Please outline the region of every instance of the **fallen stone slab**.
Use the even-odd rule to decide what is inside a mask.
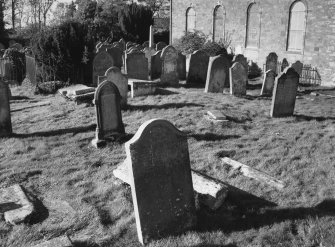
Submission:
[[[93,87],[89,87],[85,85],[81,84],[77,84],[72,86],[64,88],[58,90],[60,94],[61,94],[68,97],[72,96],[76,96],[93,92],[93,93],[95,92],[95,88]]]
[[[210,110],[212,111],[207,111],[205,115],[204,116],[206,119],[212,122],[218,122],[216,123],[223,122],[228,122],[227,117],[221,112],[217,110]]]
[[[37,245],[31,247],[71,247],[73,246],[71,241],[68,236],[62,236],[44,242]]]
[[[31,203],[22,189],[20,185],[17,184],[0,190],[0,213],[4,213],[5,221],[13,225],[19,224],[24,222],[34,211],[34,207],[32,203]]]
[[[192,170],[192,177],[193,187],[194,191],[198,194],[198,197],[201,203],[209,207],[210,209],[215,210],[219,208],[222,205],[226,198],[228,193],[228,186],[221,182],[208,176],[202,174],[196,171]],[[126,160],[118,166],[113,172],[114,176],[118,178],[124,182],[130,185],[130,180],[129,176],[127,160]]]
[[[156,89],[158,85],[159,84],[155,81],[145,80],[132,79],[128,79],[128,85],[130,86],[131,90],[131,97],[133,98],[139,96],[141,96],[152,95],[156,93]]]

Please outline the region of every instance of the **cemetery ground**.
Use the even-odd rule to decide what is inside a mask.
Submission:
[[[224,246],[228,247],[241,246],[335,246],[335,107],[335,98],[322,95],[312,95],[307,92],[298,94],[294,116],[286,118],[273,118],[269,116],[271,104],[271,97],[259,97],[260,86],[255,84],[246,97],[238,98],[228,94],[214,93],[203,93],[203,88],[166,88],[156,95],[128,99],[129,107],[121,112],[127,135],[102,149],[96,149],[89,145],[95,135],[96,109],[88,104],[76,105],[58,95],[47,96],[33,95],[23,88],[13,87],[11,104],[13,137],[0,139],[0,187],[4,188],[17,183],[21,184],[36,207],[36,211],[25,225],[10,226],[0,219],[0,246],[31,246],[53,238],[67,234],[76,246],[140,246],[137,236],[130,188],[114,177],[112,172],[126,157],[124,143],[134,135],[142,123],[153,118],[165,118],[188,135],[191,168],[238,188],[234,193],[229,193],[223,206],[216,211],[212,211],[202,205],[197,205],[198,224],[194,230],[178,236],[172,236],[152,242],[147,246]],[[227,157],[267,173],[285,183],[285,187],[280,190],[246,177],[231,169],[220,160]],[[206,112],[215,109],[222,111],[229,121],[214,123],[203,117]]]

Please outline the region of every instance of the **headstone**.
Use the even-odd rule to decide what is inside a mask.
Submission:
[[[289,63],[287,59],[285,57],[282,61],[281,69],[281,73],[283,71],[288,67],[289,67]]]
[[[140,52],[130,52],[132,53],[127,53],[126,62],[126,69],[128,78],[140,79],[144,80],[148,80],[148,61],[146,58],[144,53]]]
[[[151,80],[154,80],[160,78],[162,71],[162,64],[161,55],[162,51],[157,51],[151,58]]]
[[[276,53],[272,52],[266,57],[266,64],[265,71],[272,70],[276,73],[278,73],[277,69],[278,61],[278,57]]]
[[[234,56],[232,62],[232,63],[239,62],[242,66],[243,64],[243,66],[248,73],[248,69],[249,67],[248,62],[246,57],[243,56],[245,55],[239,54],[238,54]]]
[[[224,68],[224,58],[221,56],[216,56],[214,57],[210,57],[206,82],[205,91],[207,93],[211,92],[212,93],[221,93],[223,92],[225,80],[227,76],[226,72]]]
[[[150,81],[148,80],[143,80],[131,79],[128,81],[128,85],[130,85],[131,91],[131,96],[132,98],[140,96],[143,96],[152,95],[156,93],[157,86],[158,86],[157,82]]]
[[[158,42],[156,45],[156,50],[162,50],[168,45],[164,42]]]
[[[223,58],[222,62],[221,62],[223,67],[226,74],[224,85],[224,88],[229,88],[230,86],[230,78],[229,73],[230,75],[230,70],[229,70],[232,64],[230,57],[226,55],[219,55]]]
[[[270,70],[269,70],[267,71],[266,71],[264,76],[263,83],[261,91],[261,95],[272,95],[275,81],[277,75],[274,71]]]
[[[276,78],[273,93],[271,109],[271,114],[270,112],[271,117],[285,117],[292,116],[294,112],[296,98],[297,90],[299,79],[299,75],[293,67],[288,67]]]
[[[178,72],[179,80],[186,80],[186,56],[184,55],[180,52],[178,52],[178,65],[177,63],[178,68]]]
[[[2,80],[0,80],[0,137],[9,136],[12,134],[12,128],[10,110],[10,102],[9,104],[10,96],[10,91],[7,83],[6,83]]]
[[[207,73],[208,65],[209,61],[209,57],[204,51],[198,50],[194,52],[193,52],[190,57],[190,62],[188,74],[186,84],[188,86],[197,85],[201,85],[205,86]]]
[[[108,69],[105,74],[107,82],[108,81],[110,81],[114,83],[117,87],[119,91],[121,98],[120,105],[121,103],[121,109],[127,106],[128,85],[128,79],[122,74],[120,69],[117,67],[112,67]]]
[[[100,52],[96,54],[93,60],[93,85],[97,85],[98,81],[98,77],[99,75],[101,76],[105,74],[106,70],[112,66],[113,66],[114,62],[113,58],[110,56],[108,52],[104,51],[100,51]]]
[[[295,70],[299,75],[300,77],[302,74],[303,66],[303,62],[302,64],[299,60],[297,61],[290,66],[295,69]]]
[[[37,82],[36,77],[36,62],[35,58],[27,55],[25,56],[26,66],[26,76],[30,81],[31,84],[36,85]]]
[[[237,62],[233,64],[233,65],[230,69],[230,94],[238,96],[241,96],[246,95],[246,87],[248,78],[247,73],[243,65],[242,65],[238,62]]]
[[[162,51],[161,57],[162,63],[162,71],[160,79],[160,83],[163,84],[171,86],[176,86],[179,84],[178,69],[178,65],[177,67],[178,61],[178,51],[172,46],[166,46]]]
[[[126,132],[123,125],[121,111],[120,103],[121,97],[118,88],[111,82],[106,80],[99,85],[96,90],[94,97],[94,101],[96,108],[97,122],[96,137],[92,140],[92,144],[96,147],[100,147],[104,145],[106,140],[113,140]]]
[[[120,47],[121,45],[123,52],[126,48],[126,44],[125,40],[121,38],[119,41]]]
[[[133,138],[125,144],[127,157],[128,168],[131,175],[130,181],[138,236],[139,240],[142,244],[146,244],[149,240],[164,237],[170,234],[177,234],[193,228],[196,223],[195,203],[192,182],[187,136],[178,130],[170,122],[160,119],[155,119],[145,122],[141,126]]]
[[[107,51],[111,56],[112,57],[114,62],[114,66],[115,66],[121,69],[123,65],[122,54],[122,50],[120,48],[116,47],[111,47],[107,49]]]
[[[149,47],[145,47],[143,50],[143,51],[148,62],[148,72],[150,76],[151,74],[152,65],[151,63],[152,61],[151,60],[152,56],[156,53],[155,49],[153,49]]]

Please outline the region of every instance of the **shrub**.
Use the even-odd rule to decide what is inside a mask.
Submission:
[[[197,50],[199,50],[203,47],[206,42],[206,41],[208,37],[202,32],[197,30],[193,32],[185,32],[185,33],[180,39],[176,41],[175,45],[176,49],[180,51],[185,54],[190,54]]]
[[[222,54],[227,54],[227,50],[226,49],[222,44],[211,41],[208,41],[203,45],[202,50],[203,50],[210,56],[216,56]]]
[[[12,64],[13,72],[13,76],[16,78],[11,78],[9,79],[16,80],[20,85],[25,77],[25,56],[24,52],[19,51],[16,49],[15,49],[10,48],[6,50],[3,56],[4,58],[8,58],[11,64]]]
[[[38,83],[35,90],[35,94],[53,94],[57,92],[57,90],[58,90],[63,87],[69,86],[69,84],[65,82],[59,81],[50,81],[46,82],[42,82]]]

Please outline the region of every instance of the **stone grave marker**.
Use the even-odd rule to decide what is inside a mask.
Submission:
[[[186,80],[186,56],[179,52],[178,53],[178,62],[177,60],[178,72],[179,80]]]
[[[107,48],[106,50],[113,59],[114,63],[114,67],[115,66],[121,69],[123,65],[122,52],[122,50],[120,48],[116,47],[109,47],[111,48]]]
[[[293,67],[288,67],[276,78],[273,93],[271,109],[270,113],[271,117],[285,117],[292,116],[294,112],[296,98],[297,90],[299,79],[299,75]]]
[[[242,65],[238,62],[237,62],[233,64],[233,65],[230,69],[230,94],[238,96],[241,96],[246,95],[246,87],[248,78],[247,73],[243,65]]]
[[[96,108],[97,122],[96,137],[92,140],[92,144],[96,147],[100,147],[104,145],[107,140],[113,140],[118,137],[126,133],[125,131],[122,119],[120,103],[121,97],[118,88],[115,84],[107,80],[99,84],[95,92],[94,101]]]
[[[234,56],[232,62],[232,63],[239,62],[242,66],[243,64],[243,66],[248,73],[248,69],[249,67],[248,62],[246,57],[243,56],[245,55],[239,54],[238,54]]]
[[[119,91],[121,98],[120,105],[121,103],[121,109],[127,106],[128,85],[128,81],[127,77],[122,74],[120,69],[117,67],[110,67],[105,73],[106,80],[109,81],[113,82],[117,87]]]
[[[150,63],[152,63],[151,59],[152,61],[152,57],[156,52],[156,50],[152,48],[148,47],[145,47],[143,50],[143,51],[148,62],[148,72],[150,76],[151,74],[152,64]]]
[[[225,80],[228,75],[227,75],[224,66],[225,68],[224,62],[225,64],[224,58],[221,56],[217,56],[213,57],[210,57],[206,82],[205,91],[207,93],[211,92],[212,93],[221,93],[223,92]]]
[[[303,62],[302,64],[299,60],[297,61],[290,66],[295,69],[295,70],[299,75],[300,76],[301,76],[303,68]]]
[[[37,81],[36,76],[36,62],[35,58],[27,55],[25,55],[26,67],[26,76],[30,81],[31,84],[36,85]]]
[[[139,52],[135,51],[133,52],[127,53],[126,60],[126,69],[128,78],[131,78],[144,80],[148,80],[148,61],[145,56],[144,52]]]
[[[172,46],[166,46],[162,51],[161,55],[162,67],[162,71],[160,79],[160,83],[163,84],[171,86],[176,86],[179,84],[178,69],[178,51]]]
[[[283,71],[288,67],[289,67],[289,63],[287,59],[285,57],[282,61],[281,69],[281,73]]]
[[[12,128],[10,110],[10,102],[9,104],[10,96],[10,91],[7,83],[5,82],[1,79],[0,82],[0,137],[10,136],[12,133]]]
[[[168,45],[164,42],[158,42],[156,45],[156,50],[162,50]]]
[[[208,65],[209,61],[209,57],[204,51],[198,50],[194,52],[190,55],[189,69],[186,84],[188,86],[196,85],[197,86],[201,85],[205,86],[207,74]]]
[[[273,92],[274,85],[277,74],[273,71],[271,70],[269,70],[265,72],[263,82],[261,91],[261,95],[266,95],[271,96]]]
[[[162,51],[157,51],[151,58],[151,80],[154,80],[160,78],[162,71],[162,64],[161,55]]]
[[[119,40],[119,44],[121,45],[123,51],[127,50],[126,49],[126,43],[124,39],[122,38]]]
[[[196,223],[195,203],[193,191],[187,136],[181,132],[172,124],[166,120],[158,119],[153,119],[143,123],[133,138],[125,144],[127,157],[128,169],[130,172],[130,182],[134,207],[137,230],[139,240],[143,245],[152,239],[157,239],[172,234],[177,234],[193,228]]]
[[[100,52],[96,54],[93,60],[93,85],[97,85],[98,81],[98,77],[99,75],[101,76],[105,74],[106,70],[112,66],[113,66],[114,62],[113,58],[110,56],[108,52],[104,51],[100,51]]]
[[[276,53],[275,52],[271,52],[266,58],[266,66],[265,71],[272,70],[276,73],[278,73],[277,68],[278,61],[278,57]]]
[[[153,81],[148,80],[144,80],[130,79],[128,82],[129,87],[130,85],[131,91],[131,96],[132,98],[140,96],[143,96],[152,95],[156,93],[156,88],[157,90],[158,83]]]

